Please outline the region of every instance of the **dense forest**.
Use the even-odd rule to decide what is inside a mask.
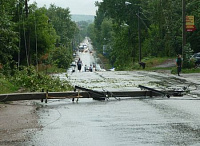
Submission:
[[[96,2],[96,6],[98,7],[98,11],[96,13],[94,24],[90,24],[88,31],[88,36],[92,39],[93,45],[106,55],[114,66],[119,69],[124,69],[124,63],[127,66],[132,66],[136,62],[140,61],[148,57],[174,57],[178,54],[182,54],[182,26],[183,22],[182,17],[182,0],[127,0],[129,1],[121,0],[103,0],[103,2]],[[195,16],[195,22],[196,30],[192,32],[186,32],[187,42],[183,50],[183,55],[185,56],[187,52],[193,53],[200,52],[200,6],[200,0],[185,0],[186,7],[185,11],[187,16]]]
[[[77,39],[79,29],[76,23],[71,20],[70,12],[68,8],[65,9],[51,4],[49,8],[44,7],[40,8],[37,7],[37,4],[33,4],[29,5],[27,0],[0,0],[0,13],[1,11],[0,20],[0,67],[1,73],[6,74],[10,74],[13,70],[21,67],[22,66],[37,66],[37,71],[40,64],[52,64],[65,69],[69,66],[72,60],[72,52],[78,41]]]

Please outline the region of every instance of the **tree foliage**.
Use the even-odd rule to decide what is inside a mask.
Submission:
[[[47,11],[47,15],[49,18],[48,22],[52,24],[57,33],[57,34],[60,38],[59,41],[62,45],[69,46],[71,42],[71,41],[74,37],[74,36],[78,31],[78,27],[77,29],[76,23],[71,20],[70,12],[68,8],[66,9],[59,7],[54,6],[56,5],[50,5],[50,6]]]
[[[42,62],[44,55],[57,50],[57,44],[64,50],[72,50],[73,43],[74,37],[78,32],[78,28],[75,22],[71,20],[70,12],[68,8],[65,9],[60,7],[56,7],[55,5],[51,5],[48,9],[44,7],[38,8],[36,3],[29,5],[27,0],[0,0],[0,10],[1,14],[0,19],[0,71],[4,71],[10,69],[16,69],[16,66],[27,65],[25,66],[35,65]],[[72,58],[72,51],[65,51],[66,55],[69,59],[65,60],[65,65],[59,67],[64,67],[69,66]]]
[[[1,68],[5,69],[3,71],[10,69],[10,65],[14,66],[12,59],[13,61],[13,57],[14,53],[18,52],[18,48],[16,44],[18,40],[17,34],[18,33],[13,30],[14,24],[12,21],[12,16],[9,14],[11,13],[13,8],[12,3],[16,2],[13,0],[8,2],[2,0],[0,3],[0,14],[1,12],[0,21],[0,70]],[[11,11],[7,11],[7,10],[11,9],[9,10]]]
[[[98,10],[95,17],[94,26],[90,26],[91,31],[90,32],[91,38],[96,48],[101,48],[105,45],[110,45],[109,50],[109,56],[110,60],[115,62],[116,68],[122,69],[121,67],[138,61],[139,55],[139,45],[138,28],[138,24],[140,25],[141,37],[142,58],[151,56],[156,57],[175,56],[181,52],[182,48],[182,1],[176,0],[150,0],[146,1],[142,0],[131,0],[127,1],[123,0],[105,0],[102,2],[97,2]],[[200,26],[199,22],[200,16],[199,9],[200,11],[200,2],[197,0],[192,1],[186,0],[186,15],[193,15],[195,18],[195,25],[197,30],[193,32],[187,32],[187,43],[191,44],[191,49],[195,52],[199,52],[200,45],[199,38],[199,30]],[[107,20],[111,22],[112,29],[108,29],[104,27]],[[104,38],[106,37],[102,34],[106,33],[109,34],[107,40],[111,40],[111,42],[105,42]]]
[[[42,73],[38,73],[33,66],[28,66],[30,67],[24,67],[21,71],[17,71],[13,77],[11,77],[10,81],[16,85],[16,86],[21,88],[24,89],[28,90],[30,92],[40,92],[43,90],[47,90],[51,92],[54,91],[66,91],[71,89],[72,88],[68,83],[67,81],[62,81],[58,78],[53,78]]]
[[[70,50],[65,48],[66,47],[58,47],[50,52],[50,56],[49,58],[51,63],[54,64],[59,68],[65,68],[65,69],[69,68],[69,62],[73,61],[72,60],[71,50],[70,52]]]

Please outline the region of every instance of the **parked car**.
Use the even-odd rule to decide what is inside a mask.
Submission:
[[[195,64],[195,68],[196,68],[200,66],[200,52],[198,53],[196,53],[193,55],[192,56],[190,59],[190,60],[194,60]]]
[[[196,54],[192,55],[190,59],[192,60],[193,58],[195,61],[200,60],[200,52],[198,53],[194,53]]]

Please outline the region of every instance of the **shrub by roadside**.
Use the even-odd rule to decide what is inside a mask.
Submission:
[[[19,89],[4,77],[6,76],[0,75],[0,87],[1,91],[0,89],[0,94],[8,93],[15,92]]]
[[[68,91],[73,89],[67,81],[62,81],[58,78],[53,78],[50,76],[43,73],[37,73],[33,66],[29,67],[25,67],[20,71],[16,71],[15,75],[12,77],[11,77],[10,81],[15,85],[20,88],[22,88],[28,91],[33,92],[39,92],[43,90],[43,89],[46,90],[54,92],[57,91]]]

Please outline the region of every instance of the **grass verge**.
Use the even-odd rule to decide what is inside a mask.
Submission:
[[[200,73],[200,68],[194,68],[190,69],[182,69],[181,73],[188,73],[186,74],[193,73]],[[177,74],[177,68],[173,68],[171,72],[173,74]]]
[[[165,58],[156,57],[156,58],[154,57],[152,58],[145,58],[141,61],[146,63],[146,67],[145,70],[148,71],[155,71],[164,70],[168,70],[173,74],[177,74],[177,69],[174,65],[174,67],[155,67],[161,64],[163,64],[167,62],[169,60],[174,59],[175,61],[175,58],[171,58],[163,57]],[[189,69],[183,68],[181,73],[200,73],[200,68],[193,68]],[[142,70],[142,68],[140,67],[138,63],[136,63],[134,64],[132,69],[135,70]]]
[[[10,93],[14,92],[18,92],[17,91],[19,88],[7,80],[6,78],[0,77],[0,87],[1,91],[0,89],[0,94]]]
[[[146,64],[145,69],[146,70],[150,70],[148,71],[155,70],[168,70],[173,68],[170,67],[165,67],[167,68],[163,67],[155,67],[161,64],[163,64],[168,61],[172,59],[176,60],[174,58],[160,57],[147,57],[141,60],[143,61],[140,62],[144,62]],[[139,62],[135,63],[134,64],[132,67],[133,70],[140,70],[143,68],[137,63]]]

